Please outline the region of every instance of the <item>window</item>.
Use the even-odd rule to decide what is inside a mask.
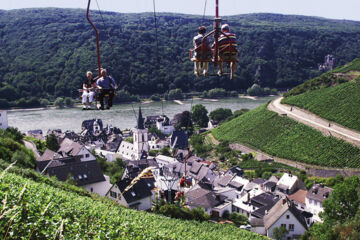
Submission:
[[[288,215],[286,215],[286,219],[289,219],[291,217]]]
[[[142,135],[142,142],[146,141],[144,139],[144,135]]]
[[[281,224],[281,227],[285,227],[286,229],[286,224]]]
[[[90,191],[93,192],[93,188],[91,187]]]
[[[83,174],[84,179],[87,179],[87,174]]]
[[[117,193],[112,191],[110,191],[110,195],[112,198],[116,198],[117,197]]]
[[[289,224],[289,231],[294,231],[294,224]]]
[[[79,174],[78,177],[81,181],[82,177],[83,179],[82,175]]]
[[[86,158],[90,157],[90,154],[86,154],[86,156],[85,154]]]
[[[135,192],[132,191],[131,193],[133,197],[134,196],[135,197],[136,196]]]

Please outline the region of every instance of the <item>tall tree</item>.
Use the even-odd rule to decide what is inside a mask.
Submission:
[[[191,114],[191,116],[194,122],[201,127],[207,127],[207,126],[209,119],[207,115],[208,112],[206,108],[201,104],[196,104],[196,105],[192,107]]]

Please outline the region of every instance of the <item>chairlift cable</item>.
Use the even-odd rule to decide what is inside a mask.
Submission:
[[[112,48],[113,50],[114,48],[112,38],[106,25],[103,17],[102,11],[100,9],[98,2],[98,0],[96,0],[97,7],[101,17],[104,28],[107,34],[110,41],[109,43]]]
[[[203,13],[203,17],[202,21],[204,24],[205,20],[205,16],[207,4],[207,0],[205,0],[204,9]]]

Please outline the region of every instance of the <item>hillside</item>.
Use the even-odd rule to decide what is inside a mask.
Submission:
[[[325,137],[320,132],[286,117],[277,114],[266,109],[266,105],[263,105],[242,115],[241,116],[223,124],[212,130],[213,135],[217,140],[241,143],[278,157],[315,165],[342,168],[346,167],[353,168],[360,168],[360,149],[333,137]]]
[[[125,14],[110,12],[103,12],[104,24],[98,12],[92,12],[91,15],[100,32],[102,59],[103,64],[119,83],[120,88],[134,94],[145,94],[162,93],[174,88],[180,88],[185,92],[194,90],[201,91],[219,87],[228,90],[237,90],[249,88],[255,81],[263,87],[289,88],[297,85],[312,77],[319,75],[317,64],[323,62],[324,56],[330,53],[336,57],[338,66],[354,59],[360,51],[360,23],[353,21],[332,20],[312,17],[281,15],[277,14],[260,14],[238,15],[224,18],[224,22],[228,22],[238,37],[239,43],[240,60],[234,81],[229,81],[227,77],[212,77],[195,79],[193,75],[193,65],[189,60],[188,51],[192,46],[192,39],[199,24],[205,24],[209,30],[212,26],[212,16],[207,17],[204,23],[201,16],[165,13],[158,13],[158,28],[159,52],[156,51],[154,21],[152,13],[133,14]],[[77,97],[76,89],[80,87],[86,71],[96,69],[95,40],[93,30],[85,18],[85,10],[47,8],[0,11],[0,42],[2,47],[0,51],[0,98],[4,105],[9,102],[13,105],[25,105],[24,100],[34,97],[52,99],[56,96],[68,96]]]
[[[317,87],[314,83],[316,79],[311,80],[293,89],[281,102],[284,103],[302,108],[310,111],[320,116],[321,117],[340,124],[340,125],[360,131],[360,121],[359,123],[360,109],[360,59],[356,59],[356,60],[320,77],[323,83],[328,80],[329,84],[321,84],[318,82]],[[306,87],[311,85],[313,87]]]
[[[188,221],[173,219],[153,214],[142,212],[121,207],[109,199],[85,197],[41,183],[36,182],[11,173],[6,173],[4,177],[0,175],[1,182],[0,187],[0,199],[3,203],[3,207],[0,211],[0,237],[7,238],[42,239],[250,239],[266,239],[265,237],[228,225],[224,225],[205,222]]]

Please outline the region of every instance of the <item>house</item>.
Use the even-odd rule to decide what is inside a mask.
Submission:
[[[170,144],[171,148],[183,149],[187,149],[189,145],[188,142],[188,137],[186,132],[181,130],[176,130],[175,132],[174,130],[170,138]]]
[[[1,129],[5,129],[8,128],[8,122],[7,111],[5,110],[0,110],[0,127]]]
[[[137,120],[137,125],[133,130],[133,143],[130,143],[126,141],[122,141],[117,151],[117,155],[118,154],[125,159],[130,160],[140,160],[141,156],[142,156],[143,152],[147,153],[149,152],[148,133],[148,129],[145,128],[144,124],[144,120],[142,116],[141,108],[139,107],[138,119]]]
[[[169,146],[169,142],[167,140],[163,139],[160,138],[155,136],[156,135],[152,135],[150,138],[149,143],[149,149],[152,150],[159,150],[165,147]]]
[[[267,181],[263,183],[263,187],[264,191],[269,192],[275,192],[277,183],[280,180],[277,177],[273,176],[271,176]]]
[[[276,185],[276,192],[283,196],[292,194],[298,190],[299,189],[304,189],[305,191],[306,187],[305,185],[297,176],[290,174],[292,173],[284,173],[282,177],[279,180]]]
[[[165,165],[177,163],[178,162],[175,158],[163,155],[157,155],[155,158],[156,161],[159,167],[159,168],[163,168]]]
[[[251,203],[251,199],[263,193],[264,193],[264,191],[254,183],[251,182],[244,186],[242,191],[241,194],[238,194],[236,199],[233,202],[233,207],[234,211],[242,214],[248,217],[250,217],[251,213],[256,210],[252,205]]]
[[[103,129],[103,124],[101,119],[93,119],[89,120],[84,120],[82,123],[82,127],[81,125],[82,131],[88,130],[86,131],[93,134],[95,134],[100,133]]]
[[[46,166],[45,173],[46,174],[51,177],[54,176],[60,181],[67,181],[69,178],[76,182],[76,185],[86,188],[90,192],[94,192],[104,197],[107,192],[111,186],[110,182],[110,178],[102,173],[101,169],[96,160],[89,161],[71,160],[72,157],[63,159],[50,161]]]
[[[207,129],[209,130],[213,129],[217,127],[219,123],[218,121],[210,120],[209,120]]]
[[[288,196],[288,198],[294,202],[296,208],[297,207],[300,211],[304,211],[306,208],[306,196],[308,192],[306,190],[300,189],[294,193],[293,194]]]
[[[127,178],[132,179],[136,177],[145,169],[149,167],[153,167],[158,168],[158,166],[157,162],[153,159],[148,158],[150,159],[132,160],[125,160],[124,162],[126,166],[123,174],[122,179],[123,179]]]
[[[162,116],[160,115],[153,115],[151,116],[146,116],[144,122],[145,129],[146,128],[150,129],[152,127],[156,127],[157,120],[162,118]]]
[[[191,166],[188,173],[189,177],[191,177],[193,180],[193,184],[195,184],[199,182],[204,179],[209,182],[211,183],[214,182],[215,179],[217,175],[205,164],[200,162],[195,161],[191,163],[188,164]]]
[[[328,199],[333,189],[332,189],[321,184],[314,184],[308,192],[307,192],[305,200],[306,210],[313,214],[313,220],[318,222],[322,222],[322,221],[319,216],[319,213],[323,211],[322,202],[327,199]]]
[[[131,185],[131,179],[123,179],[115,184],[114,183],[108,192],[107,192],[106,196],[118,202],[120,205],[139,210],[150,210],[152,206],[152,193],[151,191],[153,187],[152,185],[147,183],[143,178],[138,181],[126,191],[124,190]]]
[[[80,156],[81,161],[91,161],[96,160],[95,156],[91,154],[91,152],[84,146],[67,138],[65,138],[60,144],[60,148],[56,152],[64,157],[67,156]]]
[[[241,167],[235,166],[233,167],[232,167],[224,173],[226,174],[230,174],[236,176],[243,177],[244,173],[243,169],[239,168]]]
[[[208,184],[199,183],[191,189],[185,193],[186,202],[190,209],[201,207],[205,210],[203,211],[213,217],[222,217],[225,212],[232,213],[232,205],[230,201],[226,201],[227,197],[220,194],[216,194]]]
[[[274,238],[274,229],[279,228],[283,226],[288,230],[288,234],[285,237],[285,239],[299,239],[302,234],[306,231],[307,225],[305,219],[300,212],[288,198],[283,198],[276,203],[264,217],[264,224],[266,232],[266,236],[270,238]]]
[[[174,126],[170,124],[169,118],[164,115],[159,117],[156,121],[156,125],[157,129],[161,131],[161,133],[167,135],[171,135],[175,130]]]
[[[253,209],[252,213],[251,211],[251,216],[257,218],[263,218],[266,214],[280,199],[280,198],[271,193],[264,192],[252,198],[251,197],[250,204],[252,205]]]

